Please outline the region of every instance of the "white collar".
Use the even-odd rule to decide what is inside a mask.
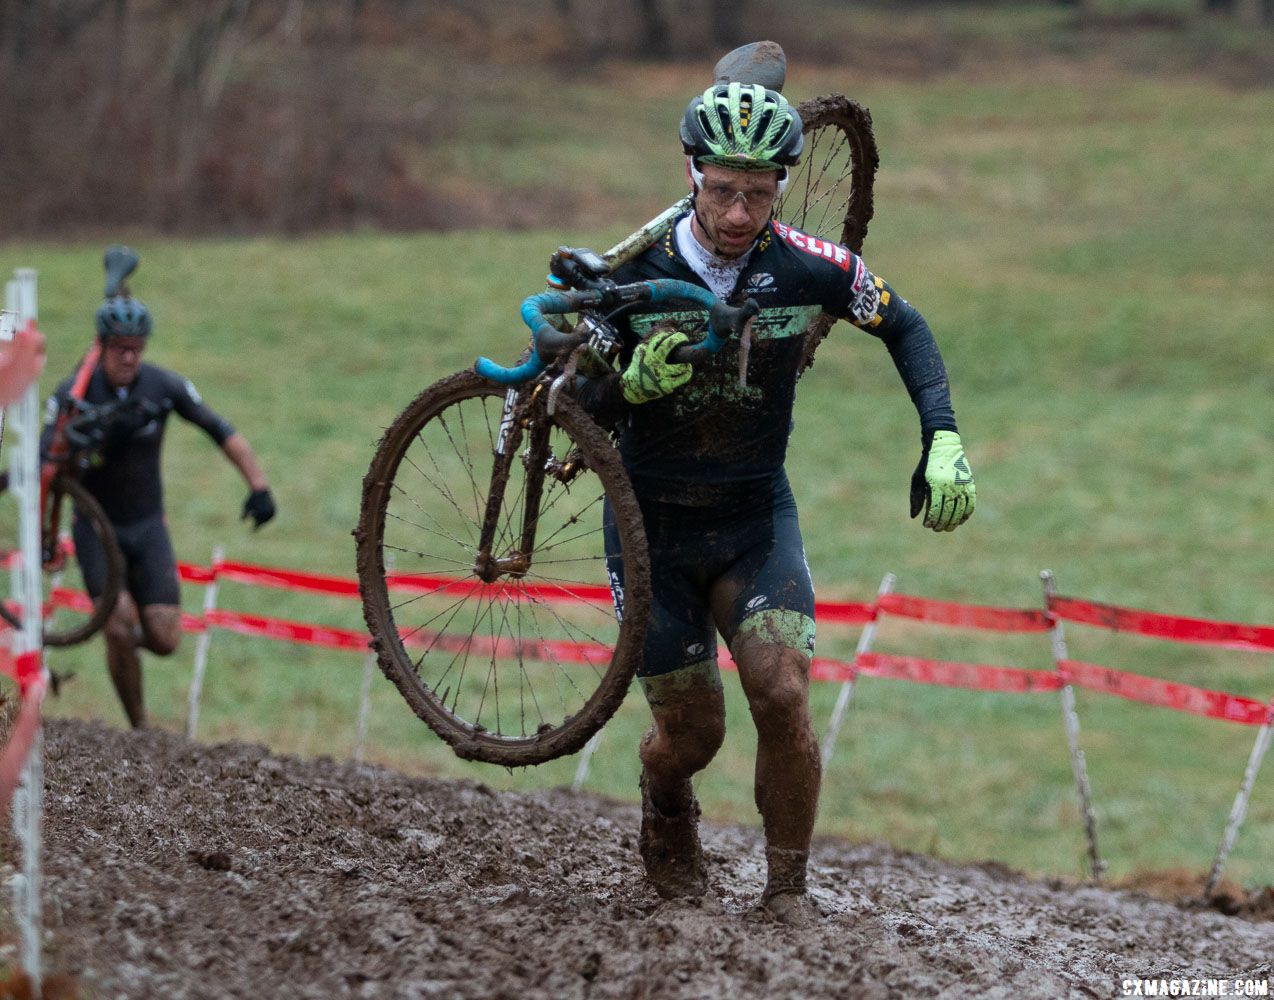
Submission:
[[[738,258],[722,258],[702,245],[695,236],[692,229],[693,213],[688,213],[679,220],[675,229],[678,250],[691,268],[718,298],[724,299],[732,293],[739,277],[749,261],[755,245]]]

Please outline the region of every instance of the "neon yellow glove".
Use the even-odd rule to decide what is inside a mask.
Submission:
[[[910,512],[913,519],[924,509],[923,525],[936,531],[951,531],[965,522],[974,511],[976,494],[975,484],[959,435],[954,431],[940,430],[934,433],[931,442],[926,445],[911,481]]]
[[[671,330],[663,330],[654,334],[637,346],[631,361],[620,377],[623,396],[629,403],[642,404],[665,396],[691,379],[692,367],[689,363],[669,362],[668,355],[678,347],[690,341],[685,334]]]

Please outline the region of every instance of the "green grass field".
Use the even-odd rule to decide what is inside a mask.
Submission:
[[[942,346],[979,493],[977,516],[955,534],[936,536],[906,518],[907,484],[918,454],[916,419],[884,349],[859,331],[838,327],[802,384],[789,467],[820,598],[868,599],[887,570],[903,592],[985,604],[1039,606],[1041,569],[1053,570],[1063,593],[1168,612],[1251,622],[1274,622],[1270,440],[1274,306],[1273,93],[1046,60],[1034,67],[906,80],[794,69],[788,89],[796,98],[841,89],[872,108],[883,157],[866,260],[926,315]],[[541,284],[548,253],[561,242],[604,247],[681,193],[682,166],[670,134],[694,75],[612,66],[602,84],[629,72],[647,85],[639,108],[602,87],[530,72],[523,85],[557,88],[563,120],[531,126],[500,150],[481,146],[489,126],[475,109],[469,138],[419,167],[527,190],[564,177],[602,208],[590,222],[534,231],[186,241],[122,232],[72,243],[0,244],[0,274],[20,265],[39,268],[41,325],[51,345],[46,394],[88,343],[104,244],[125,239],[143,254],[135,289],[157,316],[150,360],[182,370],[252,440],[272,478],[281,515],[257,535],[236,520],[245,491],[230,466],[189,426],[171,427],[166,457],[168,511],[180,558],[203,563],[218,544],[231,559],[351,575],[360,481],[380,431],[421,387],[484,354],[512,360],[523,342],[516,305]],[[1031,871],[1081,875],[1084,846],[1057,697],[955,691],[864,679],[824,786],[819,830],[962,859],[992,858]],[[1103,852],[1116,876],[1151,867],[1207,871],[1256,732],[1080,692],[1079,705]],[[363,664],[354,657],[217,633],[200,721],[202,738],[259,740],[287,753],[348,755]],[[1266,699],[1274,694],[1274,659],[1068,629],[1072,657]],[[570,782],[574,758],[517,774],[456,760],[377,675],[367,758],[416,772],[475,777],[499,788]],[[878,649],[1046,669],[1048,637],[1000,637],[921,628],[890,620],[879,629]],[[751,722],[731,677],[727,746],[698,785],[708,815],[753,823]],[[644,707],[635,691],[605,733],[587,787],[634,799]],[[1228,873],[1244,884],[1274,883],[1274,763],[1266,762]],[[104,675],[100,642],[50,657],[54,667],[77,672],[49,713],[123,720]],[[225,584],[221,606],[361,628],[355,604]],[[181,727],[194,639],[169,662],[147,662],[148,703],[160,725]],[[850,659],[857,632],[825,627],[819,653]],[[833,685],[817,685],[813,698],[820,731],[836,697]],[[592,126],[602,114],[634,130],[625,146]]]

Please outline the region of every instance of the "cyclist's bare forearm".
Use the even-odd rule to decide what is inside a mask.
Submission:
[[[222,443],[222,450],[239,472],[251,490],[268,490],[268,481],[256,455],[250,444],[243,434],[235,432]]]

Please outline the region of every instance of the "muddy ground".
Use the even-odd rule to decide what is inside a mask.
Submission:
[[[636,849],[637,807],[564,791],[500,795],[477,783],[410,778],[378,767],[277,757],[255,744],[198,745],[168,732],[127,733],[94,723],[59,721],[48,725],[45,873],[46,961],[52,971],[73,976],[90,997],[679,998],[721,997],[1120,996],[1125,977],[1273,979],[1274,924],[1107,889],[1029,880],[994,865],[963,867],[870,844],[823,840],[815,848],[812,884],[827,915],[813,930],[797,931],[759,919],[750,911],[762,885],[758,836],[752,829],[709,826],[704,837],[720,900],[701,905],[662,902],[644,885]],[[4,960],[13,961],[13,936],[6,932]]]

